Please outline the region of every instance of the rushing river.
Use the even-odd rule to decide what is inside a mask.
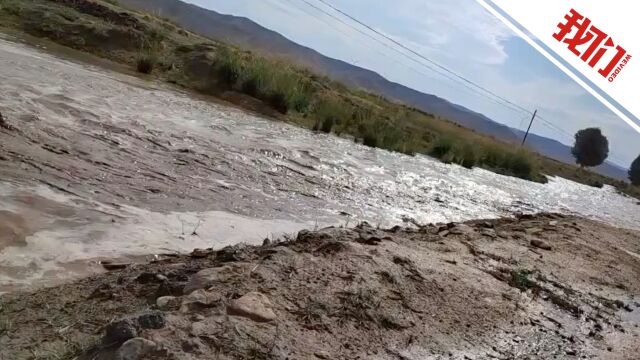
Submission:
[[[345,139],[312,132],[276,121],[272,121],[160,84],[46,52],[0,38],[0,111],[17,130],[0,132],[0,293],[36,284],[51,284],[101,270],[96,260],[107,258],[138,258],[150,254],[174,251],[188,251],[195,247],[219,247],[237,242],[259,243],[267,237],[330,224],[353,224],[361,219],[387,227],[411,219],[423,223],[497,217],[522,212],[552,211],[578,214],[628,228],[640,228],[640,208],[636,200],[619,195],[610,187],[598,189],[553,177],[548,184],[538,184],[485,171],[444,164],[423,156],[412,157],[366,147]]]

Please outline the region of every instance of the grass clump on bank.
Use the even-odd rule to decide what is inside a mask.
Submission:
[[[136,61],[136,70],[141,73],[150,75],[157,63],[157,56],[151,53],[141,53],[138,57]]]
[[[535,287],[535,282],[530,279],[532,272],[528,270],[524,269],[520,269],[518,270],[512,270],[511,277],[510,281],[511,285],[523,291],[530,289]]]
[[[291,109],[301,114],[307,111],[311,101],[311,90],[309,78],[292,69],[290,65],[278,60],[254,56],[229,47],[219,46],[215,54],[215,60],[212,65],[214,77],[210,80],[214,87],[219,89],[236,91],[263,101],[282,114],[287,114]]]

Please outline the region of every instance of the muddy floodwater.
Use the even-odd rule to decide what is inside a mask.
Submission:
[[[518,212],[550,211],[577,214],[627,228],[640,228],[640,207],[635,199],[619,195],[611,186],[599,189],[552,177],[548,184],[538,184],[485,171],[444,164],[424,156],[413,157],[365,147],[347,139],[312,132],[277,121],[273,121],[160,84],[65,57],[0,38],[0,111],[14,129],[0,129],[0,293],[35,285],[48,285],[102,270],[97,261],[107,258],[151,259],[153,254],[188,251],[195,247],[220,247],[238,242],[259,243],[265,238],[326,225],[349,225],[361,220],[385,227],[413,220],[422,223],[498,217]]]

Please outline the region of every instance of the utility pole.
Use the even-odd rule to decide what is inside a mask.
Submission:
[[[522,142],[521,146],[524,146],[533,122],[535,118],[537,113],[537,108],[534,112],[527,130]]]

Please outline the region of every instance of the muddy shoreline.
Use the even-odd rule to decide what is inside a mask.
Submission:
[[[300,232],[294,237],[265,240],[263,247],[238,245],[218,250],[196,249],[192,254],[167,257],[145,265],[134,265],[60,286],[0,296],[0,358],[110,359],[116,356],[144,359],[471,359],[553,358],[634,359],[640,349],[640,285],[637,281],[640,271],[640,232],[615,228],[602,223],[561,214],[542,214],[500,219],[379,229],[363,222],[354,228],[330,228]]]

